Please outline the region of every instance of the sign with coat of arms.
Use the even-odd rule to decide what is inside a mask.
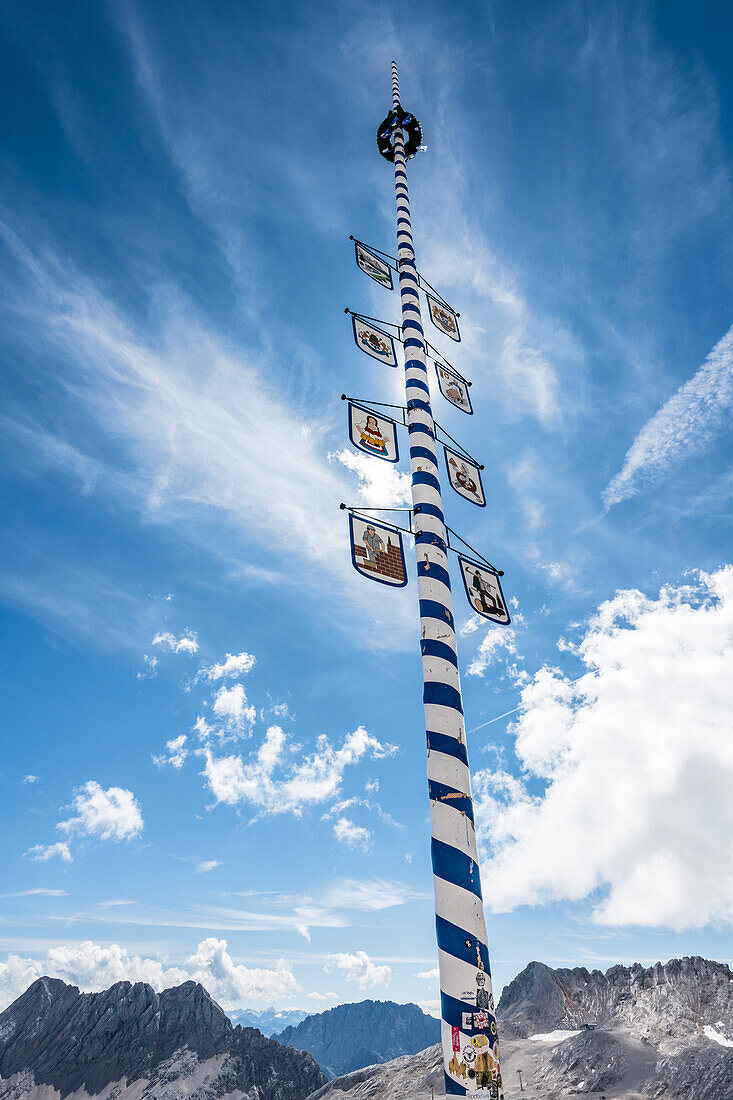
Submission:
[[[498,576],[488,568],[458,553],[458,557],[464,584],[469,603],[474,611],[483,617],[501,625],[509,625],[510,619]]]
[[[483,489],[479,467],[444,444],[444,452],[448,477],[451,485],[457,493],[478,506],[485,507],[486,501]]]
[[[354,446],[366,453],[393,463],[399,460],[398,440],[395,420],[376,413],[351,401],[348,401],[348,415],[349,437]]]
[[[391,367],[398,367],[394,339],[388,334],[368,323],[361,320],[356,316],[352,315],[354,338],[358,347],[369,355]]]
[[[432,321],[435,327],[455,341],[459,342],[461,338],[458,326],[458,319],[456,313],[443,302],[435,298],[430,293],[426,292],[429,313]]]
[[[349,517],[352,564],[358,572],[380,583],[395,587],[404,587],[407,583],[407,577],[403,544],[401,532],[395,528],[350,512]]]
[[[450,403],[468,414],[472,414],[473,412],[467,383],[452,371],[436,361],[435,365],[440,392]]]
[[[355,252],[357,265],[368,275],[387,289],[392,290],[394,285],[393,283],[392,270],[386,262],[358,241],[355,241]]]

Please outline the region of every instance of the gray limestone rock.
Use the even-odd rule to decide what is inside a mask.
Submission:
[[[141,1082],[148,1100],[170,1100],[196,1092],[197,1100],[229,1095],[254,1095],[260,1100],[300,1100],[326,1079],[310,1055],[287,1048],[264,1036],[256,1029],[235,1027],[202,986],[192,981],[159,994],[144,983],[121,982],[100,993],[85,994],[58,979],[40,978],[0,1016],[0,1100],[19,1100],[37,1086],[48,1085],[62,1097],[78,1090],[94,1095],[120,1082],[122,1092],[133,1082]],[[175,1082],[197,1074],[197,1089],[178,1088]]]

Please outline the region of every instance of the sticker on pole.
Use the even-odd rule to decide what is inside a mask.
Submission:
[[[399,460],[398,440],[395,421],[375,413],[349,401],[348,410],[349,437],[354,446],[366,453],[393,463]]]
[[[380,583],[395,587],[404,587],[407,583],[407,577],[401,531],[379,522],[349,513],[350,535],[352,563],[358,572]]]
[[[359,242],[355,240],[355,252],[357,265],[368,275],[387,289],[392,290],[393,286],[392,270],[387,263]]]
[[[461,338],[458,326],[458,319],[456,313],[445,304],[426,292],[430,317],[435,327],[455,341],[459,342]]]
[[[476,612],[483,617],[501,625],[508,625],[510,620],[500,583],[499,577],[489,569],[465,557],[459,553],[458,557],[465,588],[469,603]]]
[[[436,361],[435,365],[440,392],[450,403],[468,414],[473,414],[467,383],[453,372]]]
[[[358,347],[369,355],[391,367],[397,367],[397,358],[394,340],[390,335],[352,315],[354,338]]]
[[[449,481],[451,485],[457,493],[478,506],[485,507],[486,502],[479,469],[476,465],[452,450],[444,443],[444,452]]]

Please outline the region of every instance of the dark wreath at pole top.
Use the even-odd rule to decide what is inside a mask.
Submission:
[[[380,125],[377,132],[377,145],[379,153],[390,162],[394,162],[394,154],[393,139],[396,131],[401,130],[405,132],[405,139],[404,150],[406,159],[412,159],[419,150],[422,144],[423,138],[421,125],[415,116],[399,106],[392,110]]]

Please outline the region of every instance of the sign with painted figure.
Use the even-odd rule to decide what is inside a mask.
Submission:
[[[452,450],[444,443],[444,452],[449,481],[454,490],[466,499],[479,506],[485,507],[486,502],[479,469],[476,465]]]
[[[395,420],[379,415],[349,401],[348,406],[349,437],[354,446],[366,453],[383,459],[389,462],[396,463],[399,459],[398,441]]]
[[[391,367],[398,367],[394,340],[390,335],[352,315],[354,338],[358,347],[369,355]]]
[[[473,414],[469,393],[469,388],[466,382],[454,373],[436,361],[435,365],[440,392],[450,403],[468,414]]]
[[[387,289],[392,290],[393,286],[392,270],[388,264],[360,242],[356,241],[355,246],[356,261],[359,267],[368,275]]]
[[[364,518],[349,513],[352,564],[358,572],[380,583],[395,587],[404,587],[407,583],[407,578],[404,551],[401,532],[397,529],[374,520]]]
[[[483,617],[502,625],[508,625],[510,620],[500,583],[499,577],[488,568],[458,554],[464,584],[469,603],[476,612]],[[481,988],[477,992],[476,1008],[489,1009],[489,995],[481,982]]]
[[[459,342],[461,340],[458,325],[458,319],[456,313],[445,304],[426,292],[430,317],[435,327],[455,341]]]

